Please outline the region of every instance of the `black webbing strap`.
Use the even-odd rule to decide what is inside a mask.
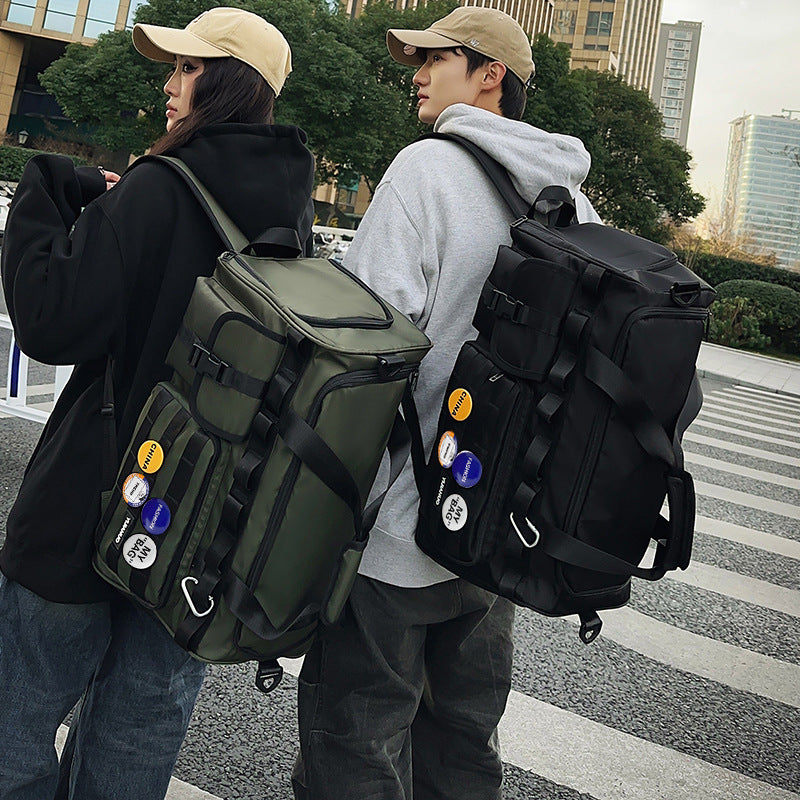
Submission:
[[[286,409],[276,423],[278,432],[286,446],[330,489],[346,503],[353,514],[355,530],[358,534],[362,529],[362,502],[359,490],[350,472],[335,453],[311,426],[291,409]]]
[[[227,605],[237,618],[247,627],[264,640],[270,641],[278,638],[294,627],[300,627],[317,622],[321,606],[317,603],[308,604],[295,616],[280,627],[273,625],[265,611],[251,590],[232,572],[228,571],[222,579],[223,593]]]
[[[419,495],[423,493],[425,470],[427,466],[418,413],[410,386],[404,395],[401,404],[402,409],[408,428],[411,439],[410,449],[415,482]]]
[[[237,369],[220,358],[209,348],[188,328],[183,323],[179,329],[177,337],[188,349],[187,363],[198,374],[208,376],[221,385],[233,389],[242,394],[257,399],[263,395],[267,382],[251,376]]]
[[[589,347],[585,364],[585,376],[605,393],[612,401],[645,452],[672,467],[676,467],[676,457],[673,449],[673,445],[663,427],[659,422],[637,388],[616,364],[595,347]]]
[[[649,568],[642,568],[579,540],[544,522],[537,522],[535,526],[541,535],[537,547],[551,557],[561,562],[589,570],[623,576],[634,576],[652,581],[660,579],[670,567],[659,565]]]
[[[541,224],[551,228],[566,227],[577,222],[575,202],[566,187],[553,185],[543,188],[533,203],[528,215],[533,218]]]

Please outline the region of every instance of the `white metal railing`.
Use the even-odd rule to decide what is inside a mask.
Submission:
[[[0,327],[11,331],[8,359],[7,377],[4,396],[0,398],[0,412],[8,413],[18,417],[42,423],[46,422],[49,415],[49,411],[33,407],[28,404],[28,372],[30,364],[28,357],[22,352],[16,344],[10,318],[5,314],[0,314]],[[57,400],[72,371],[72,366],[56,366],[55,371],[55,378],[53,396],[53,404]]]

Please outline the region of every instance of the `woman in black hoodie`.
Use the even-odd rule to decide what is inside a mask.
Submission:
[[[76,365],[33,454],[9,518],[0,562],[0,796],[6,800],[44,800],[54,796],[59,775],[53,745],[57,728],[76,701],[81,703],[72,720],[60,791],[80,800],[163,798],[202,681],[203,665],[180,649],[158,623],[111,590],[90,568],[92,541],[100,510],[103,382],[108,354],[112,356],[118,447],[129,440],[142,405],[157,382],[170,376],[164,362],[198,275],[209,275],[223,245],[185,183],[165,165],[146,161],[121,177],[92,168],[77,168],[65,157],[39,154],[28,163],[11,207],[2,252],[3,287],[18,343],[25,353],[44,363]],[[136,25],[133,44],[148,58],[175,64],[165,87],[167,133],[151,150],[183,159],[251,241],[269,227],[294,228],[304,242],[311,234],[313,163],[302,130],[272,124],[272,104],[291,68],[289,46],[279,31],[257,16],[238,9],[216,8],[201,15],[182,30]]]

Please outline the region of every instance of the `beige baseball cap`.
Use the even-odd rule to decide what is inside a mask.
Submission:
[[[503,62],[525,85],[533,77],[534,71],[530,40],[520,25],[509,15],[496,9],[480,7],[459,7],[423,31],[391,29],[387,32],[387,46],[392,57],[399,63],[411,66],[418,66],[424,63],[424,51],[428,49],[445,49],[461,46],[467,47],[493,60]]]
[[[260,73],[278,96],[283,86],[286,78],[291,71],[291,51],[288,43],[280,31],[261,17],[245,10],[228,7],[217,7],[204,12],[194,19],[183,30],[145,24],[135,24],[133,31],[133,44],[140,53],[151,60],[162,62],[172,62],[177,55],[201,58],[233,57],[247,64]]]

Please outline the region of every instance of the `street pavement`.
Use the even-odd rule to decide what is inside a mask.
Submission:
[[[800,593],[800,365],[703,344],[698,364],[705,396],[704,408],[684,437],[687,467],[694,476],[698,496],[695,546],[691,567],[654,584],[634,579],[632,601],[626,608],[601,613],[604,624],[600,639],[588,646],[579,641],[575,619],[549,619],[522,608],[517,615],[513,690],[500,732],[506,771],[505,800],[800,800],[800,639],[797,635]],[[295,692],[299,661],[284,661],[287,675],[275,693],[264,697],[253,688],[254,665],[211,667],[176,768],[170,800],[291,799],[289,776],[295,752]],[[0,521],[4,519],[41,426],[9,416],[0,420]],[[33,365],[30,378],[34,402],[46,409],[53,382],[52,368]],[[8,340],[0,330],[0,375],[4,375]]]

